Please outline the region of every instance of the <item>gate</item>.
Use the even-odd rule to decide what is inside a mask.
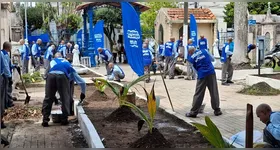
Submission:
[[[220,39],[219,40],[219,49],[221,50],[225,42],[226,44],[227,41],[229,37],[230,39],[230,37],[234,39],[234,32],[219,32]]]

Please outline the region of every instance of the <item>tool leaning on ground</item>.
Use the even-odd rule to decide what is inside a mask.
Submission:
[[[26,96],[25,101],[24,105],[25,104],[29,104],[29,102],[31,98],[31,96],[29,96],[27,91],[26,88],[25,83],[24,85],[23,79],[21,73],[20,67],[17,66],[16,68],[18,72],[23,86],[25,91]]]

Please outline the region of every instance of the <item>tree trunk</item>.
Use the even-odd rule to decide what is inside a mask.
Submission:
[[[234,30],[235,34],[234,43],[234,53],[232,58],[232,62],[237,65],[239,64],[248,63],[249,61],[246,57],[247,53],[248,35],[248,21],[247,6],[248,6],[247,2],[235,2],[234,5]]]

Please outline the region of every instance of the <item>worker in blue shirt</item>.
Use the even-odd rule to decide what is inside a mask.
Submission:
[[[223,47],[222,52],[221,62],[223,63],[222,66],[222,85],[227,85],[235,83],[232,81],[233,73],[233,66],[231,62],[231,58],[233,54],[234,48],[233,38],[232,40],[231,36],[228,40],[228,43],[225,43]]]
[[[0,51],[0,91],[1,89],[0,94],[0,101],[1,107],[0,105],[1,117],[1,129],[7,128],[6,127],[4,123],[3,118],[5,111],[5,104],[6,104],[5,100],[6,94],[5,95],[6,91],[6,82],[4,78],[4,67],[5,69],[4,63],[4,59],[2,54]]]
[[[180,47],[183,47],[183,38],[184,37],[180,36],[179,40],[176,41],[176,44],[177,52],[180,53],[179,50]]]
[[[151,67],[153,59],[154,59],[154,57],[150,49],[149,49],[147,44],[145,43],[144,42],[142,51],[143,53],[143,57],[144,67],[144,71],[145,75],[148,74],[149,76],[147,79],[146,77],[146,83],[149,83],[150,81],[150,67]]]
[[[196,69],[198,75],[195,94],[193,98],[193,104],[190,112],[186,113],[186,117],[191,117],[195,118],[197,115],[202,104],[204,97],[206,87],[208,88],[211,98],[211,105],[215,115],[217,116],[222,115],[222,113],[219,106],[220,102],[218,89],[215,70],[213,64],[210,62],[214,61],[214,59],[210,53],[205,49],[199,49],[195,50],[195,49],[196,48],[193,47],[189,48],[189,52],[188,61],[193,65],[194,69]]]
[[[252,50],[256,49],[256,45],[254,44],[249,44],[247,48],[247,53],[246,58],[250,61],[252,60],[249,58],[249,54]]]
[[[113,62],[113,59],[112,54],[108,49],[99,47],[98,50],[100,56],[103,60],[104,62],[105,60],[105,67],[107,71],[107,75],[111,74],[110,73],[110,71],[108,67],[108,66],[110,62]]]
[[[22,74],[24,74],[28,73],[29,61],[29,56],[30,50],[28,45],[26,43],[25,45],[25,40],[23,39],[21,39],[19,43],[21,44],[19,45],[22,45],[20,49],[19,50],[21,54],[22,70]]]
[[[40,65],[41,53],[41,49],[40,45],[42,44],[42,40],[41,39],[37,39],[36,43],[32,45],[32,57],[33,63],[35,70],[35,71],[39,71],[40,69]]]
[[[44,77],[45,79],[48,72],[47,69],[48,68],[53,57],[53,52],[55,49],[55,45],[50,45],[45,52],[44,57],[44,66],[45,70]]]
[[[10,42],[4,42],[3,46],[3,50],[1,50],[2,55],[4,59],[3,58],[4,66],[4,76],[3,76],[6,81],[6,85],[5,83],[6,89],[6,95],[5,100],[6,104],[5,107],[7,108],[12,107],[14,106],[12,98],[12,87],[13,83],[12,78],[12,69],[16,67],[13,65],[12,65],[9,54],[7,54],[11,52],[12,46]]]
[[[263,141],[269,144],[273,147],[276,148],[280,148],[280,112],[273,112],[271,108],[268,104],[260,104],[257,108],[256,110],[256,114],[264,124],[266,124],[266,127],[264,128]]]
[[[196,72],[192,65],[189,63],[187,59],[189,55],[188,51],[191,47],[195,48],[195,44],[194,46],[193,41],[194,40],[190,39],[188,40],[188,44],[185,49],[185,55],[184,57],[186,61],[187,69],[187,77],[186,75],[185,80],[195,80],[196,78]]]
[[[63,58],[66,58],[66,50],[67,48],[63,39],[58,47],[58,52],[60,52],[61,53]]]
[[[50,121],[49,117],[51,112],[52,106],[53,103],[56,98],[55,97],[56,92],[58,92],[60,96],[60,99],[62,103],[62,111],[61,124],[64,125],[68,125],[68,116],[71,115],[71,93],[70,82],[71,80],[75,80],[75,76],[78,76],[76,72],[69,62],[66,59],[62,58],[61,53],[60,54],[59,52],[55,54],[55,59],[53,59],[50,63],[50,68],[49,73],[48,73],[45,87],[46,91],[45,96],[43,103],[42,111],[43,119],[42,126],[47,127],[49,126],[48,123]],[[80,86],[82,86],[81,90],[82,90],[80,97],[82,101],[85,97],[85,84],[80,82]]]
[[[161,43],[160,41],[157,49],[156,62],[155,63],[157,68],[155,69],[158,70],[163,70],[164,66],[163,62],[164,64],[164,56],[162,56],[163,51],[165,46],[163,42],[161,40]]]
[[[169,79],[174,79],[174,73],[176,62],[178,55],[175,43],[174,44],[175,38],[170,38],[170,41],[165,43],[165,46],[163,51],[162,54],[165,58],[164,76],[165,79],[166,77],[166,75],[169,70]]]
[[[198,45],[199,49],[202,49],[209,50],[207,39],[203,36],[205,35],[201,35],[199,40],[198,41]]]
[[[108,81],[109,80],[114,80],[118,82],[120,82],[122,78],[123,80],[125,76],[125,73],[124,72],[121,68],[121,67],[113,63],[109,63],[108,68],[109,66],[110,74],[111,75],[107,76]]]

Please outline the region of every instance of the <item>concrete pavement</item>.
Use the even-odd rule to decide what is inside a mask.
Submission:
[[[254,112],[257,106],[262,103],[266,103],[270,105],[274,111],[280,111],[280,103],[277,101],[280,99],[280,95],[276,96],[255,96],[243,95],[236,92],[241,90],[245,84],[245,79],[248,74],[256,74],[258,70],[234,70],[233,81],[235,81],[235,84],[228,86],[222,86],[220,81],[218,81],[218,85],[220,98],[220,105],[224,115],[218,117],[214,116],[213,111],[211,107],[209,91],[205,93],[204,102],[206,105],[204,114],[199,114],[197,118],[186,118],[185,113],[189,111],[191,107],[196,84],[195,80],[190,81],[182,79],[178,79],[170,80],[167,76],[166,82],[170,95],[175,111],[175,115],[186,120],[190,120],[196,122],[205,124],[204,116],[210,116],[213,122],[215,123],[222,133],[223,137],[229,138],[233,135],[241,131],[245,130],[246,108],[247,103],[252,104],[254,108]],[[156,79],[155,94],[161,98],[161,102],[160,107],[170,110],[171,108],[162,80],[160,76],[153,76],[152,80]],[[126,75],[125,79],[123,80],[128,82],[133,80],[137,78],[137,76],[128,65],[120,64]],[[261,122],[254,113],[254,130],[261,130],[266,126]],[[92,68],[92,70],[96,71],[102,74],[106,74],[105,66],[102,66],[98,68]],[[137,94],[144,96],[143,89],[139,86],[134,86],[139,90],[137,91],[132,88]],[[146,87],[149,91],[152,86],[152,82],[147,84],[148,83],[141,82],[140,84]],[[221,70],[216,70],[217,79],[221,79]]]

